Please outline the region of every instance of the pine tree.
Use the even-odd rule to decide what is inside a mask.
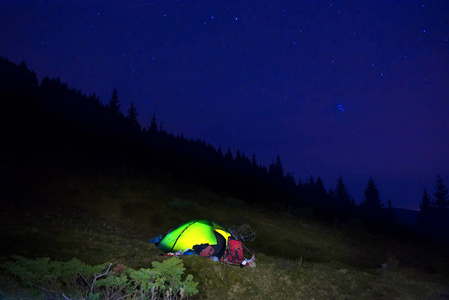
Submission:
[[[119,113],[120,105],[118,97],[118,94],[116,89],[113,89],[112,95],[108,105],[109,109],[113,112],[118,114]]]
[[[419,206],[420,208],[418,223],[418,227],[422,230],[427,231],[431,230],[429,229],[434,226],[433,222],[435,221],[436,216],[434,215],[435,211],[433,211],[432,206],[432,201],[430,196],[426,187],[425,186],[423,191],[422,198],[422,199]]]
[[[162,133],[166,133],[165,127],[163,125],[162,120],[159,125],[159,132]]]
[[[306,184],[305,185],[309,191],[311,191],[315,190],[315,183],[313,178],[313,174],[312,176],[311,174],[308,180],[306,180]]]
[[[295,185],[295,182],[293,174],[294,173],[288,172],[286,174],[286,181],[291,185]]]
[[[421,202],[419,206],[420,208],[420,212],[423,214],[428,213],[431,208],[431,198],[428,192],[426,187],[424,187],[422,198]]]
[[[128,110],[127,119],[132,125],[140,128],[140,126],[137,120],[138,112],[137,114],[136,109],[133,102],[131,102],[130,108]]]
[[[277,171],[281,177],[282,175],[283,177],[284,172],[280,157],[281,156],[277,155],[276,163],[275,167],[276,166]]]
[[[228,150],[224,157],[224,159],[228,161],[229,163],[229,161],[233,161],[233,157],[232,154],[230,147],[228,147]]]
[[[343,181],[342,176],[339,176],[337,182],[336,189],[332,198],[330,199],[334,199],[334,203],[330,203],[335,210],[335,214],[340,218],[344,220],[345,219],[349,219],[352,215],[354,213],[355,205],[353,205],[351,197],[346,186]]]
[[[379,192],[373,178],[370,178],[367,184],[367,186],[364,192],[364,199],[362,202],[362,207],[369,213],[375,214],[380,212],[381,211],[383,206],[380,200],[379,196]]]
[[[153,114],[150,125],[149,130],[151,132],[157,132],[158,130],[158,128],[156,116],[157,115]]]
[[[242,157],[240,153],[239,149],[237,149],[236,156],[235,155],[235,160],[236,162],[240,162],[242,159]]]
[[[343,181],[342,176],[340,176],[337,181],[336,189],[335,194],[335,198],[338,204],[338,205],[345,206],[350,206],[351,202],[351,197],[346,186]]]
[[[447,207],[448,205],[448,190],[443,181],[440,175],[438,174],[436,182],[434,195],[435,199],[434,206],[435,204],[436,208],[442,209]]]
[[[268,170],[269,175],[273,177],[274,178],[279,179],[283,177],[283,173],[284,173],[279,154],[277,157],[276,161],[269,165],[269,169]]]
[[[254,152],[252,156],[252,161],[251,162],[254,167],[258,166],[257,165],[257,163],[256,158]]]
[[[323,181],[322,181],[321,177],[318,177],[315,186],[316,192],[319,197],[324,197],[326,194],[326,192]]]

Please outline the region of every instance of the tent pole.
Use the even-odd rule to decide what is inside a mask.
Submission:
[[[254,253],[247,247],[242,243],[243,248],[252,255],[254,255]]]

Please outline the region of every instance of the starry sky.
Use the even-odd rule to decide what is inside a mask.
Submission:
[[[87,94],[95,92],[103,103],[108,103],[113,89],[117,88],[122,110],[125,114],[133,100],[138,112],[140,125],[148,127],[153,113],[169,133],[195,139],[203,139],[224,151],[230,147],[234,154],[238,148],[248,156],[255,152],[258,162],[268,166],[279,154],[285,170],[292,172],[296,180],[304,181],[311,175],[322,178],[326,188],[335,187],[338,176],[342,177],[356,203],[361,201],[369,176],[376,182],[383,204],[390,198],[395,207],[417,209],[425,185],[432,193],[438,173],[449,185],[449,1],[356,1],[352,0],[330,1],[263,0],[241,1],[172,1],[168,0],[92,1],[8,1],[0,0],[0,55],[16,63],[24,62],[42,80],[45,76],[56,77]]]

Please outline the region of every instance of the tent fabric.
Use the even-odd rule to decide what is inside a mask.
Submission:
[[[220,254],[226,248],[228,237],[232,235],[227,228],[218,224],[215,222],[207,220],[193,220],[183,224],[167,233],[156,246],[162,251],[167,253],[171,252],[182,251],[188,249],[193,249],[193,245],[208,244],[212,246],[217,254]]]

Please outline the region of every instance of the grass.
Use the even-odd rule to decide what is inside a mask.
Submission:
[[[157,248],[148,243],[148,239],[190,219],[205,218],[212,219],[229,227],[234,225],[248,224],[257,231],[257,239],[245,244],[256,252],[257,268],[241,268],[210,261],[199,257],[182,257],[187,273],[194,275],[194,280],[199,282],[197,299],[437,299],[449,294],[449,282],[445,267],[448,263],[447,255],[437,249],[430,250],[426,246],[399,240],[393,236],[374,235],[339,225],[324,224],[307,218],[294,218],[285,212],[269,208],[251,206],[242,200],[218,195],[202,187],[184,186],[142,178],[136,179],[109,177],[99,174],[87,176],[76,176],[46,177],[30,187],[26,197],[12,199],[16,194],[9,194],[5,209],[1,213],[1,242],[0,263],[10,259],[11,255],[16,254],[31,258],[48,256],[52,258],[65,261],[75,257],[89,264],[99,264],[107,261],[121,263],[136,269],[150,266],[152,261],[160,261],[164,259]],[[0,295],[17,294],[17,286],[13,290],[10,277],[1,276]],[[385,271],[380,267],[390,252],[399,262],[399,267]],[[434,272],[425,272],[432,267]],[[31,196],[39,200],[33,202]]]

